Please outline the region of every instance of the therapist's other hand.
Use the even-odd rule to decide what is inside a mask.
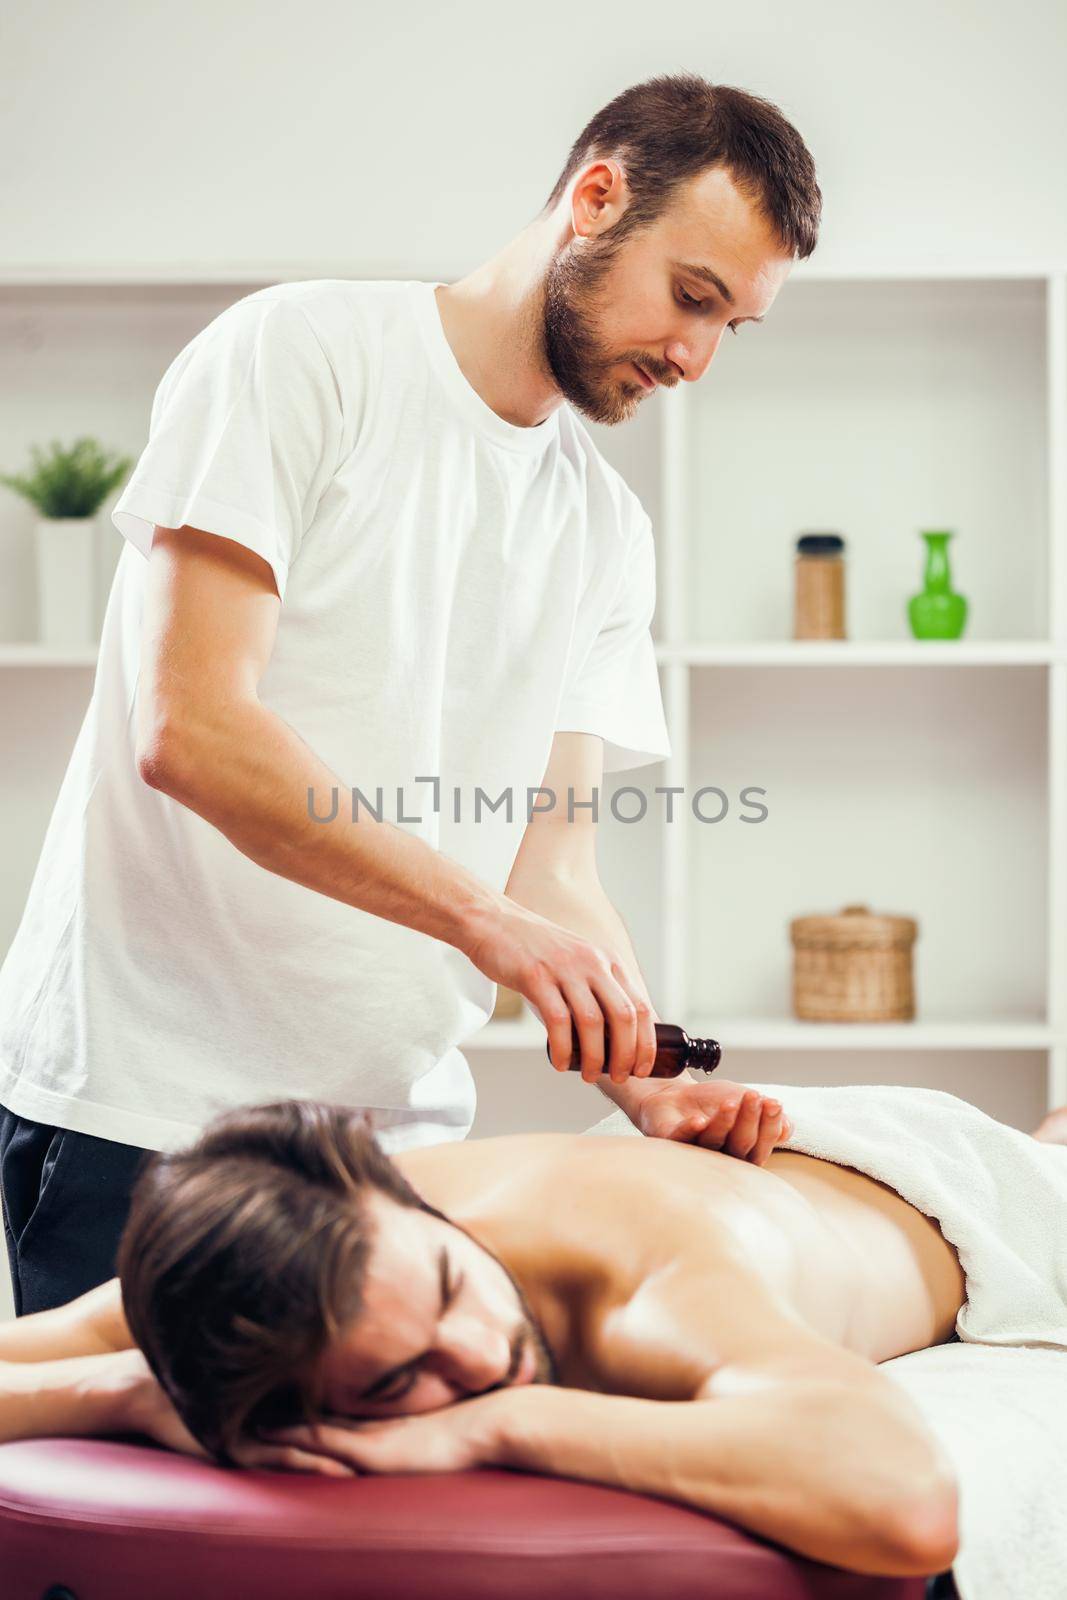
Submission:
[[[776,1146],[790,1138],[793,1129],[779,1102],[745,1086],[725,1080],[703,1082],[687,1079],[667,1082],[644,1093],[638,1101],[624,1107],[637,1128],[647,1136],[698,1144],[762,1166]]]
[[[631,1077],[647,1078],[656,1056],[655,1015],[641,984],[611,952],[505,897],[463,952],[489,978],[522,994],[541,1017],[547,1031],[552,1065],[557,1071],[568,1071],[572,1053],[572,1019],[579,1038],[583,1080],[593,1083],[603,1070],[606,1039],[611,1038],[611,1082],[622,1083]]]

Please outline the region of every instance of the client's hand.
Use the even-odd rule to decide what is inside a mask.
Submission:
[[[502,1413],[508,1390],[498,1390],[431,1411],[381,1419],[359,1420],[342,1416],[325,1416],[312,1426],[298,1425],[263,1434],[264,1439],[278,1447],[298,1450],[317,1460],[328,1460],[350,1473],[435,1473],[458,1472],[496,1463],[501,1446]]]
[[[135,1346],[115,1353],[113,1367],[121,1392],[116,1415],[116,1426],[122,1431],[141,1433],[176,1451],[208,1459],[208,1453],[186,1428],[175,1408],[156,1378],[140,1348]]]
[[[726,1080],[702,1082],[684,1078],[647,1091],[626,1113],[643,1134],[697,1144],[762,1165],[776,1146],[789,1138],[793,1130],[778,1101],[761,1096],[757,1091]]]
[[[121,1402],[116,1414],[116,1425],[120,1430],[140,1433],[173,1450],[206,1459],[214,1459],[186,1428],[173,1404],[157,1380],[140,1349],[135,1347],[117,1354],[115,1371],[121,1387]],[[275,1469],[317,1473],[337,1477],[351,1477],[351,1469],[331,1454],[306,1451],[291,1443],[250,1441],[240,1444],[234,1453],[237,1465],[251,1469]]]

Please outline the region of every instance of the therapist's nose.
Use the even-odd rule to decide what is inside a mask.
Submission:
[[[710,331],[699,339],[677,340],[666,346],[665,357],[680,373],[682,381],[695,382],[702,377],[711,363],[722,339],[725,325],[720,325],[716,330]]]
[[[480,1392],[500,1382],[506,1377],[511,1362],[511,1349],[509,1337],[499,1330],[488,1328],[484,1323],[468,1314],[454,1312],[443,1319],[439,1326],[435,1365],[441,1376],[457,1387],[473,1393]]]

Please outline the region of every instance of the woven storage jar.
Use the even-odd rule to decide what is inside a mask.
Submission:
[[[813,915],[794,919],[789,926],[793,947],[793,1008],[796,1018],[817,1021],[866,1022],[913,1020],[915,1013],[912,952],[919,925],[911,918],[873,913],[864,905],[849,905],[836,915]]]

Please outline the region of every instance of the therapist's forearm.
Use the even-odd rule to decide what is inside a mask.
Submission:
[[[503,897],[459,863],[394,824],[374,819],[362,804],[353,823],[349,789],[284,720],[255,699],[239,699],[221,705],[187,706],[179,724],[154,734],[151,745],[139,754],[138,767],[143,780],[200,815],[259,866],[332,898],[465,949],[473,921],[503,902]],[[330,814],[334,789],[339,803],[333,821],[315,821],[309,813],[308,792],[312,791],[317,816]],[[373,797],[374,775],[365,775],[364,792]]]
[[[524,907],[587,939],[612,955],[624,966],[634,983],[655,1013],[655,1009],[625,925],[595,873],[573,874],[544,867],[509,880],[506,890],[507,897]]]

